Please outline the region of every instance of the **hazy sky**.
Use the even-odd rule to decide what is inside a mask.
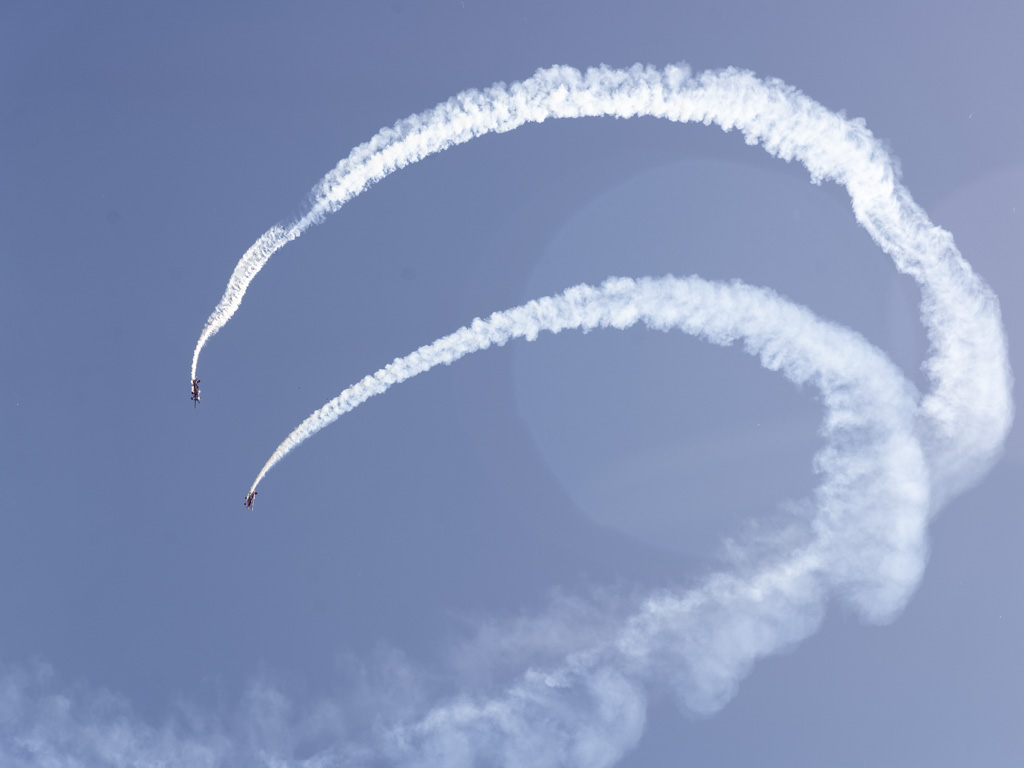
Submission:
[[[875,344],[922,392],[928,345],[918,314],[919,292],[855,221],[846,190],[716,128],[646,118],[555,120],[455,146],[384,179],[275,255],[250,286],[244,305],[201,354],[202,403],[193,409],[185,385],[194,343],[239,257],[267,228],[306,212],[308,191],[342,158],[381,129],[467,89],[528,79],[539,67],[687,63],[696,71],[734,66],[786,81],[830,109],[863,119],[899,162],[907,189],[999,296],[1014,369],[1021,370],[1024,153],[1021,149],[1024,10],[1007,1],[939,11],[932,4],[509,2],[397,0],[335,4],[142,5],[5,3],[0,11],[0,342],[11,372],[3,379],[0,526],[0,756],[4,765],[148,765],[167,757],[186,765],[288,765],[487,764],[497,752],[476,751],[481,731],[442,743],[422,736],[463,706],[505,705],[513,745],[577,765],[997,766],[1024,763],[1021,562],[1024,437],[1013,429],[1001,458],[979,484],[951,501],[930,525],[928,567],[905,611],[883,626],[863,621],[853,588],[831,595],[817,633],[755,664],[723,708],[701,714],[686,697],[697,683],[637,688],[622,666],[586,666],[652,595],[683,594],[723,567],[723,540],[806,516],[825,409],[813,382],[797,387],[741,349],[638,327],[510,342],[417,377],[368,402],[298,448],[268,474],[251,513],[239,503],[262,464],[301,419],[365,375],[483,315],[611,276],[691,276],[767,287]],[[587,681],[550,705],[580,736],[574,753],[508,696],[567,664]]]

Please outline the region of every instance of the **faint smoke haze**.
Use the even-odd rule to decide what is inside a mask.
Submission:
[[[789,85],[732,69],[693,75],[683,66],[627,70],[550,68],[521,83],[465,92],[432,110],[401,121],[354,150],[314,189],[311,209],[295,222],[270,229],[245,253],[194,349],[193,379],[202,345],[234,315],[250,282],[275,251],[384,176],[432,153],[484,134],[556,117],[648,115],[734,128],[778,158],[803,162],[814,181],[833,180],[847,187],[857,221],[922,291],[921,316],[932,347],[926,365],[930,390],[919,394],[883,354],[849,330],[828,323],[766,289],[687,278],[611,279],[599,287],[584,286],[476,321],[361,380],[308,419],[278,448],[257,479],[307,436],[391,385],[476,350],[519,337],[530,340],[543,330],[622,328],[641,322],[661,331],[675,327],[717,344],[740,343],[769,369],[817,388],[824,408],[824,447],[814,459],[820,481],[805,515],[754,540],[733,542],[731,567],[688,589],[620,599],[610,619],[596,619],[587,607],[540,616],[502,650],[522,663],[500,684],[466,687],[458,694],[438,697],[425,692],[414,670],[393,659],[368,674],[392,676],[394,696],[359,693],[301,708],[271,685],[254,684],[236,714],[220,717],[183,710],[159,729],[145,724],[118,699],[57,692],[45,668],[0,673],[0,763],[7,765],[274,765],[531,766],[609,766],[639,741],[652,695],[671,695],[692,712],[711,713],[725,705],[755,660],[793,645],[818,629],[828,600],[835,595],[872,623],[894,620],[919,583],[927,557],[927,523],[939,506],[982,476],[997,456],[1014,417],[1007,349],[997,299],[959,254],[949,233],[933,225],[901,185],[895,163],[863,123],[830,112]],[[537,637],[558,638],[559,657],[538,662]],[[483,636],[476,652],[485,659],[497,641]]]

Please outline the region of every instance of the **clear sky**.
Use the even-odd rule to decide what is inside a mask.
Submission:
[[[899,162],[907,189],[999,296],[1014,370],[1024,370],[1017,339],[1024,333],[1024,152],[1021,148],[1024,6],[992,0],[944,10],[929,2],[832,3],[365,0],[349,3],[141,4],[4,2],[0,13],[0,346],[9,369],[0,386],[0,764],[84,765],[389,765],[487,765],[498,753],[416,742],[453,703],[507,702],[507,692],[616,633],[649,595],[683,593],[723,567],[723,540],[806,514],[824,409],[813,385],[796,386],[740,349],[643,329],[570,332],[483,351],[392,388],[313,437],[268,473],[252,512],[239,502],[270,453],[304,417],[363,376],[478,317],[608,276],[685,275],[764,286],[865,337],[924,392],[928,343],[917,312],[920,293],[854,220],[847,191],[716,128],[646,118],[559,120],[473,140],[392,174],[281,250],[251,284],[242,308],[201,354],[202,403],[192,408],[185,379],[195,341],[240,256],[267,228],[306,212],[308,191],[340,160],[382,128],[468,89],[528,79],[539,67],[687,63],[696,71],[734,66],[786,81],[830,109],[863,119]],[[907,608],[882,626],[864,620],[844,591],[830,597],[818,631],[745,669],[714,712],[694,712],[687,682],[645,687],[638,710],[631,678],[588,676],[595,700],[623,706],[608,716],[571,691],[558,710],[581,734],[630,722],[621,744],[590,737],[596,753],[558,752],[535,720],[509,742],[569,765],[1006,766],[1024,764],[1023,561],[1024,438],[1017,426],[993,469],[931,521],[927,569]]]

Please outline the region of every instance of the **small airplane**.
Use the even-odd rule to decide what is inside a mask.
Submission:
[[[247,495],[244,502],[245,506],[249,509],[252,509],[253,505],[254,499],[258,492],[254,491],[250,491]]]
[[[191,399],[194,403],[194,408],[200,401],[200,391],[199,386],[200,380],[197,378],[192,380],[192,388]]]

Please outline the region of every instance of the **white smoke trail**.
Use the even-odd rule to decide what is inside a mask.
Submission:
[[[821,320],[764,288],[669,277],[658,279],[611,278],[599,288],[583,285],[474,322],[365,377],[303,422],[275,452],[256,482],[293,447],[372,396],[423,371],[514,338],[535,339],[542,330],[625,328],[641,322],[656,330],[678,329],[723,346],[738,340],[768,368],[779,371],[796,384],[817,387],[826,411],[823,428],[827,444],[814,460],[823,480],[815,494],[813,518],[756,545],[763,554],[734,573],[718,573],[695,590],[651,596],[637,612],[551,669],[530,671],[501,695],[475,700],[468,697],[434,707],[418,719],[389,729],[373,749],[397,764],[413,766],[467,766],[481,764],[545,766],[611,765],[639,740],[649,693],[668,686],[691,711],[709,713],[724,705],[754,660],[801,640],[817,628],[829,593],[838,592],[871,621],[890,620],[903,606],[920,579],[926,556],[926,526],[929,510],[929,474],[915,428],[918,394],[893,364],[859,335]]]
[[[706,72],[694,77],[686,66],[669,66],[663,70],[637,65],[623,71],[600,66],[582,73],[567,66],[539,70],[533,77],[508,87],[500,82],[482,91],[468,90],[432,109],[397,122],[354,150],[313,189],[311,210],[291,224],[270,228],[241,258],[220,301],[204,327],[194,351],[191,378],[196,379],[199,353],[209,338],[224,326],[240,305],[248,285],[274,252],[386,175],[427,156],[484,134],[509,131],[526,123],[555,118],[610,115],[615,117],[654,116],[681,122],[717,123],[725,130],[739,129],[751,145],[759,143],[770,153],[787,161],[797,159],[808,168],[814,181],[833,179],[847,187],[857,219],[895,262],[898,269],[914,277],[923,287],[922,315],[933,349],[926,369],[934,385],[921,410],[924,428],[931,433],[929,451],[948,482],[943,494],[954,493],[981,475],[998,453],[1012,420],[1009,367],[997,299],[959,254],[949,233],[933,225],[898,181],[898,172],[885,149],[859,119],[849,120],[832,112],[779,80],[760,80],[751,73],[732,69]]]

